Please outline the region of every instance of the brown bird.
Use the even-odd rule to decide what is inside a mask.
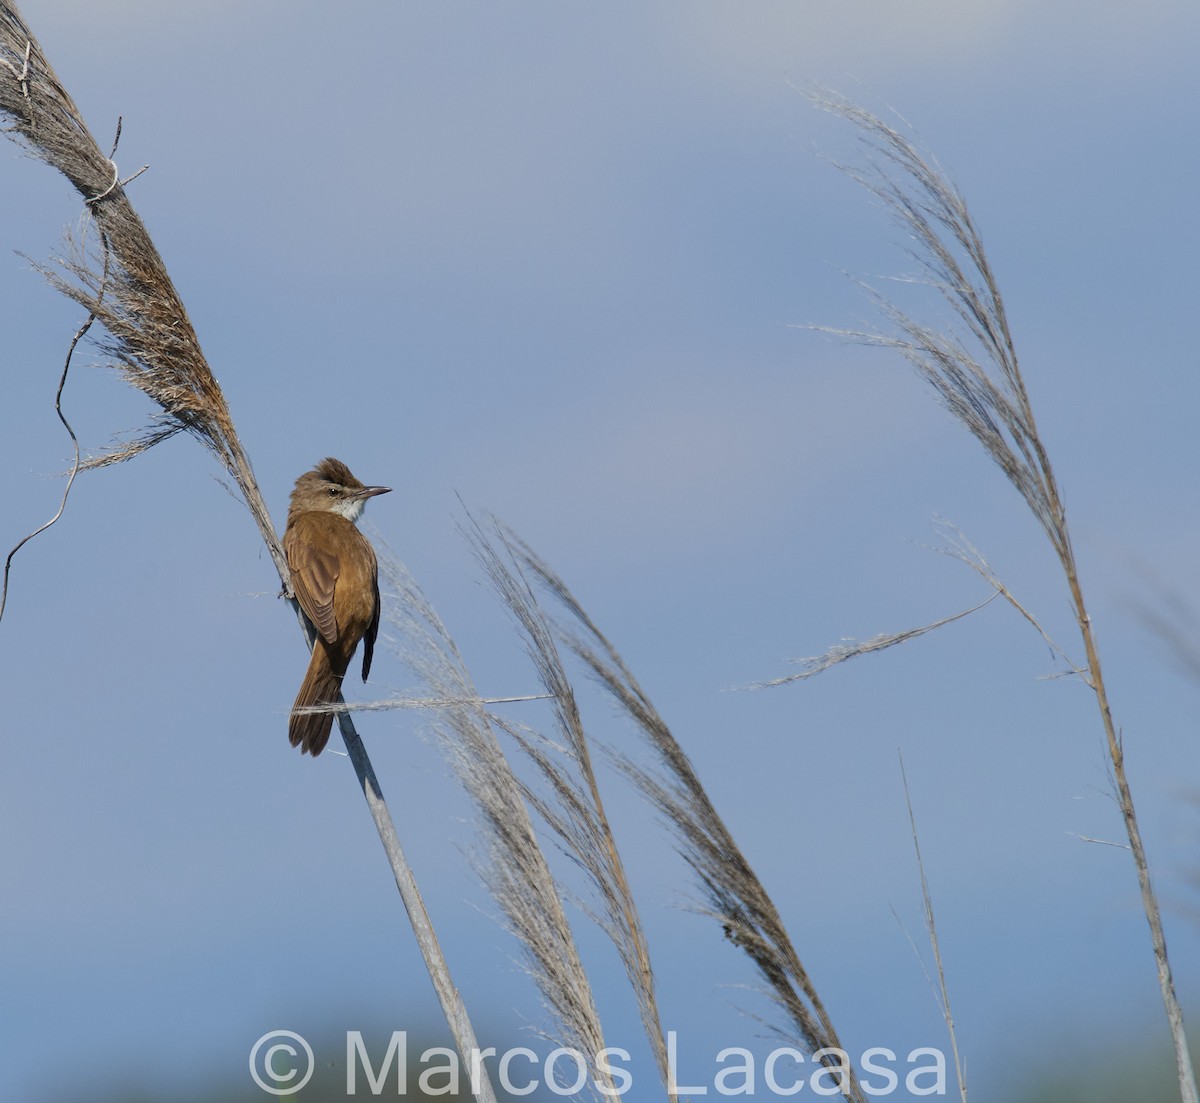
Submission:
[[[363,485],[338,459],[327,458],[297,480],[291,497],[283,544],[297,601],[316,633],[311,659],[289,719],[289,743],[317,757],[329,741],[334,713],[297,714],[298,709],[333,704],[338,700],[342,681],[360,639],[364,642],[362,680],[368,677],[380,616],[377,562],[371,543],[354,526],[368,498],[391,491],[388,487]]]

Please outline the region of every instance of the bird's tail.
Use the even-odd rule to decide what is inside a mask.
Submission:
[[[299,714],[296,710],[337,703],[344,671],[338,673],[332,668],[326,646],[318,639],[314,647],[309,666],[295,701],[289,721],[289,739],[292,746],[300,746],[303,753],[308,753],[315,757],[324,749],[330,737],[334,716],[332,712]]]

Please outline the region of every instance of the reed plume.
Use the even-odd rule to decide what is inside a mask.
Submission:
[[[618,952],[638,1004],[642,1024],[671,1102],[676,1098],[670,1076],[666,1039],[658,1008],[653,968],[640,917],[603,801],[591,755],[590,743],[569,677],[556,644],[554,632],[522,570],[513,535],[494,519],[487,532],[476,523],[467,535],[494,588],[514,618],[541,683],[554,702],[555,728],[565,751],[564,755],[526,729],[500,721],[548,783],[549,797],[526,788],[527,797],[545,823],[588,876],[601,906],[595,917]]]
[[[775,1025],[776,1034],[803,1044],[831,1070],[844,1098],[864,1103],[863,1093],[829,1016],[793,944],[777,908],[709,798],[687,754],[623,660],[562,580],[531,548],[508,530],[502,530],[503,542],[523,570],[536,580],[561,610],[566,620],[542,616],[632,721],[656,759],[657,768],[646,768],[627,755],[615,756],[619,766],[656,809],[675,836],[681,856],[694,873],[705,900],[705,910],[721,926],[728,941],[747,955],[765,984],[766,992],[786,1018],[787,1026]]]
[[[1168,956],[1159,903],[1153,885],[1125,765],[1124,742],[1114,722],[1091,618],[1087,610],[1061,492],[1034,416],[999,287],[979,233],[961,193],[947,179],[936,162],[893,127],[860,106],[824,90],[809,94],[816,105],[853,123],[868,153],[867,169],[842,168],[880,199],[911,243],[908,251],[926,280],[950,308],[961,329],[932,328],[877,293],[871,293],[889,329],[877,332],[829,330],[858,341],[899,352],[934,390],[940,402],[972,434],[1021,495],[1051,544],[1062,570],[1087,661],[1077,672],[1094,695],[1151,940],[1161,994],[1175,1050],[1178,1079],[1183,1103],[1197,1102],[1197,1087]],[[993,577],[992,582],[1028,619],[1033,619]]]
[[[527,807],[525,791],[506,758],[492,727],[496,720],[478,692],[456,643],[411,574],[376,535],[373,540],[379,554],[385,617],[400,633],[399,641],[387,635],[385,640],[431,692],[430,707],[435,710],[434,730],[462,784],[477,806],[484,849],[477,863],[481,875],[504,914],[507,925],[524,949],[526,964],[558,1029],[550,1035],[555,1043],[577,1050],[591,1061],[597,1082],[612,1086],[610,1075],[595,1067],[594,1057],[605,1048],[604,1032],[555,880],[539,844]]]
[[[58,270],[38,266],[55,288],[84,307],[106,330],[98,345],[122,371],[127,382],[145,394],[159,409],[143,433],[90,464],[94,467],[131,458],[178,432],[187,432],[207,446],[234,480],[276,565],[286,595],[291,596],[289,572],[278,537],[220,387],[206,359],[186,309],[147,230],[131,204],[123,186],[140,173],[123,179],[111,156],[104,155],[15,4],[0,0],[0,111],[5,131],[35,156],[63,174],[84,199],[85,211],[98,229],[99,245],[89,248],[84,236]],[[341,712],[337,720],[448,1023],[465,1058],[479,1048],[466,1009],[456,989],[402,849],[367,752],[348,714]],[[478,1099],[491,1103],[495,1096],[485,1073],[476,1088]],[[314,641],[293,599],[292,603],[311,647]]]

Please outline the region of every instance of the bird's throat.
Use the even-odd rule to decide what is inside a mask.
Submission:
[[[366,501],[360,498],[342,500],[332,505],[331,511],[337,513],[353,523],[357,522],[363,511]]]

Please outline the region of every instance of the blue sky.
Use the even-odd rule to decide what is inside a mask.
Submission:
[[[896,357],[818,336],[804,325],[860,326],[872,313],[850,278],[907,274],[903,240],[874,202],[825,161],[858,155],[848,126],[813,109],[796,87],[815,80],[906,121],[966,194],[999,278],[1037,414],[1063,489],[1160,894],[1184,1008],[1200,1015],[1195,894],[1196,691],[1137,617],[1159,582],[1196,602],[1194,355],[1196,6],[1180,3],[914,3],[901,12],[863,3],[359,4],[336,18],[309,4],[29,3],[22,9],[103,146],[123,114],[122,171],[152,165],[129,189],[182,293],[278,521],[295,476],[329,453],[393,492],[366,514],[440,609],[485,693],[531,693],[534,677],[458,533],[461,505],[503,517],[564,575],[671,723],[781,911],[849,1048],[945,1044],[939,1013],[892,909],[924,944],[896,750],[904,752],[961,1035],[978,1099],[1008,1099],[1059,1043],[1068,1063],[1130,1036],[1166,1044],[1152,961],[1128,855],[1074,837],[1121,838],[1094,704],[1011,610],[997,606],[899,650],[773,692],[735,692],[839,641],[924,624],[981,600],[981,582],[933,547],[936,516],[957,524],[1070,653],[1079,651],[1051,552],[1016,494]],[[176,439],[131,464],[81,479],[63,522],[19,553],[0,639],[9,708],[0,797],[3,959],[0,1094],[40,1103],[124,1076],[163,1090],[188,1077],[235,1080],[265,1030],[423,1029],[437,1011],[346,759],[303,760],[286,746],[286,716],[306,659],[253,526],[195,443]],[[80,212],[66,182],[8,145],[0,155],[6,381],[0,424],[6,548],[53,511],[70,451],[51,408],[57,373],[80,312],[53,294],[13,250],[44,260]],[[468,862],[471,811],[414,716],[365,718],[361,724],[466,1001],[505,1040],[543,1019]],[[734,1044],[767,1049],[744,964],[697,915],[686,872],[649,814],[615,776],[606,779],[660,973],[664,1018],[700,1056]],[[96,448],[148,418],[142,399],[84,358],[64,402],[84,445]],[[638,1049],[636,1012],[615,978],[616,958],[579,918],[611,1041]],[[400,663],[381,654],[366,697],[409,687]],[[595,733],[621,746],[630,734],[596,701]]]

